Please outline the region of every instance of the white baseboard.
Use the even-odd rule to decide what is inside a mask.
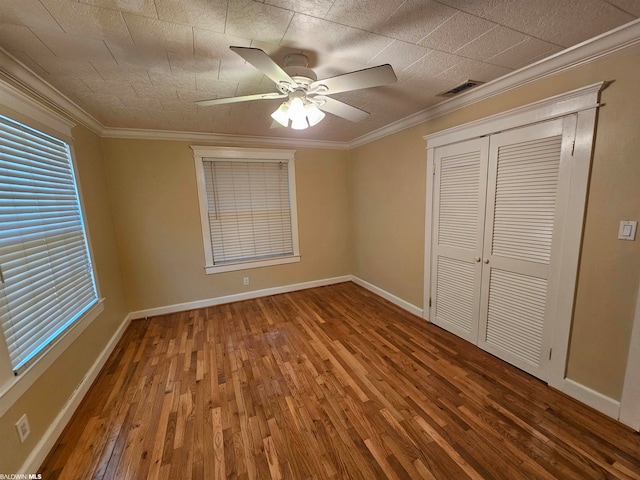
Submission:
[[[585,404],[616,420],[619,420],[620,408],[620,402],[604,395],[568,378],[564,378],[559,385],[551,385],[555,388]]]
[[[130,315],[132,319],[146,318],[151,316],[164,315],[178,312],[202,308],[256,298],[295,291],[346,282],[352,280],[352,275],[346,275],[344,276],[336,277],[288,285],[246,292],[201,300],[136,311],[132,312]]]
[[[71,395],[69,399],[45,433],[28,456],[23,465],[18,471],[23,472],[36,472],[46,457],[75,412],[81,402],[98,375],[131,321],[131,314],[128,314],[102,351],[81,382]]]
[[[388,292],[356,276],[352,275],[350,279],[355,283],[372,292],[382,297],[409,312],[420,317],[423,317],[423,309],[420,308]]]
[[[380,288],[353,275],[342,276],[270,288],[217,297],[159,307],[131,312],[130,315],[132,319],[144,318],[153,316],[170,314],[178,312],[202,308],[272,295],[291,292],[301,290],[351,281],[382,297],[415,315],[422,317],[423,310],[388,292]]]

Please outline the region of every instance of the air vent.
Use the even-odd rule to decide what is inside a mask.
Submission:
[[[471,80],[467,80],[461,84],[447,91],[441,93],[436,96],[445,97],[452,97],[457,95],[465,91],[475,87],[486,82]]]

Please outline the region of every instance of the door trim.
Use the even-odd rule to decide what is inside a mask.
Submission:
[[[569,115],[576,113],[576,135],[571,167],[571,181],[567,204],[567,224],[561,242],[561,283],[564,287],[564,294],[558,299],[557,310],[558,315],[553,334],[553,354],[548,374],[548,385],[570,394],[571,387],[566,376],[566,367],[576,285],[591,159],[599,94],[605,83],[601,82],[479,120],[422,137],[427,141],[427,159],[424,276],[424,317],[428,322],[431,317],[429,302],[431,289],[432,249],[432,220],[435,165],[435,147],[446,145]]]

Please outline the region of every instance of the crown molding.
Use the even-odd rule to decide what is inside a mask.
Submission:
[[[477,87],[459,96],[442,102],[429,108],[350,141],[347,148],[355,148],[452,112],[465,107],[498,95],[518,87],[581,65],[630,46],[640,43],[640,18],[617,28],[557,53],[492,81]]]
[[[160,130],[104,128],[100,136],[107,138],[182,141],[205,143],[213,143],[217,145],[236,145],[261,147],[268,146],[274,147],[301,148],[299,147],[330,149],[348,149],[348,143],[307,139],[302,139],[279,137],[265,137],[199,132],[191,132]]]
[[[18,112],[20,112],[41,123],[48,126],[56,132],[67,138],[71,138],[71,129],[76,125],[66,117],[49,108],[44,106],[41,102],[35,100],[10,83],[4,81],[0,81],[0,96],[4,105]]]
[[[97,120],[54,87],[1,47],[0,48],[0,74],[19,87],[23,96],[27,97],[24,92],[34,98],[29,100],[34,104],[39,103],[39,109],[46,108],[61,117],[65,117],[87,127],[99,136],[105,128]]]
[[[25,92],[31,96],[31,107],[39,110],[46,109],[55,113],[58,117],[72,120],[85,126],[102,137],[117,138],[203,142],[230,145],[238,144],[260,146],[321,148],[328,149],[352,149],[425,122],[537,80],[575,67],[630,46],[640,43],[640,18],[629,23],[586,41],[473,89],[454,98],[445,101],[348,142],[339,142],[279,137],[263,137],[195,132],[110,128],[103,125],[96,119],[6,51],[0,47],[0,81],[4,77],[26,98]]]

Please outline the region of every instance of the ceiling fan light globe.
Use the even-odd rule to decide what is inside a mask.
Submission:
[[[295,96],[289,99],[289,107],[288,114],[292,121],[295,119],[301,119],[306,118],[307,113],[303,99],[297,96]]]
[[[325,116],[324,112],[322,112],[314,103],[310,103],[306,106],[306,110],[309,126],[313,126],[319,123]]]
[[[306,117],[307,116],[303,117],[292,119],[291,127],[292,129],[301,130],[308,128],[309,124],[307,122]]]
[[[282,126],[287,127],[289,122],[289,116],[288,112],[289,108],[286,103],[281,104],[279,108],[271,114],[271,117]]]

